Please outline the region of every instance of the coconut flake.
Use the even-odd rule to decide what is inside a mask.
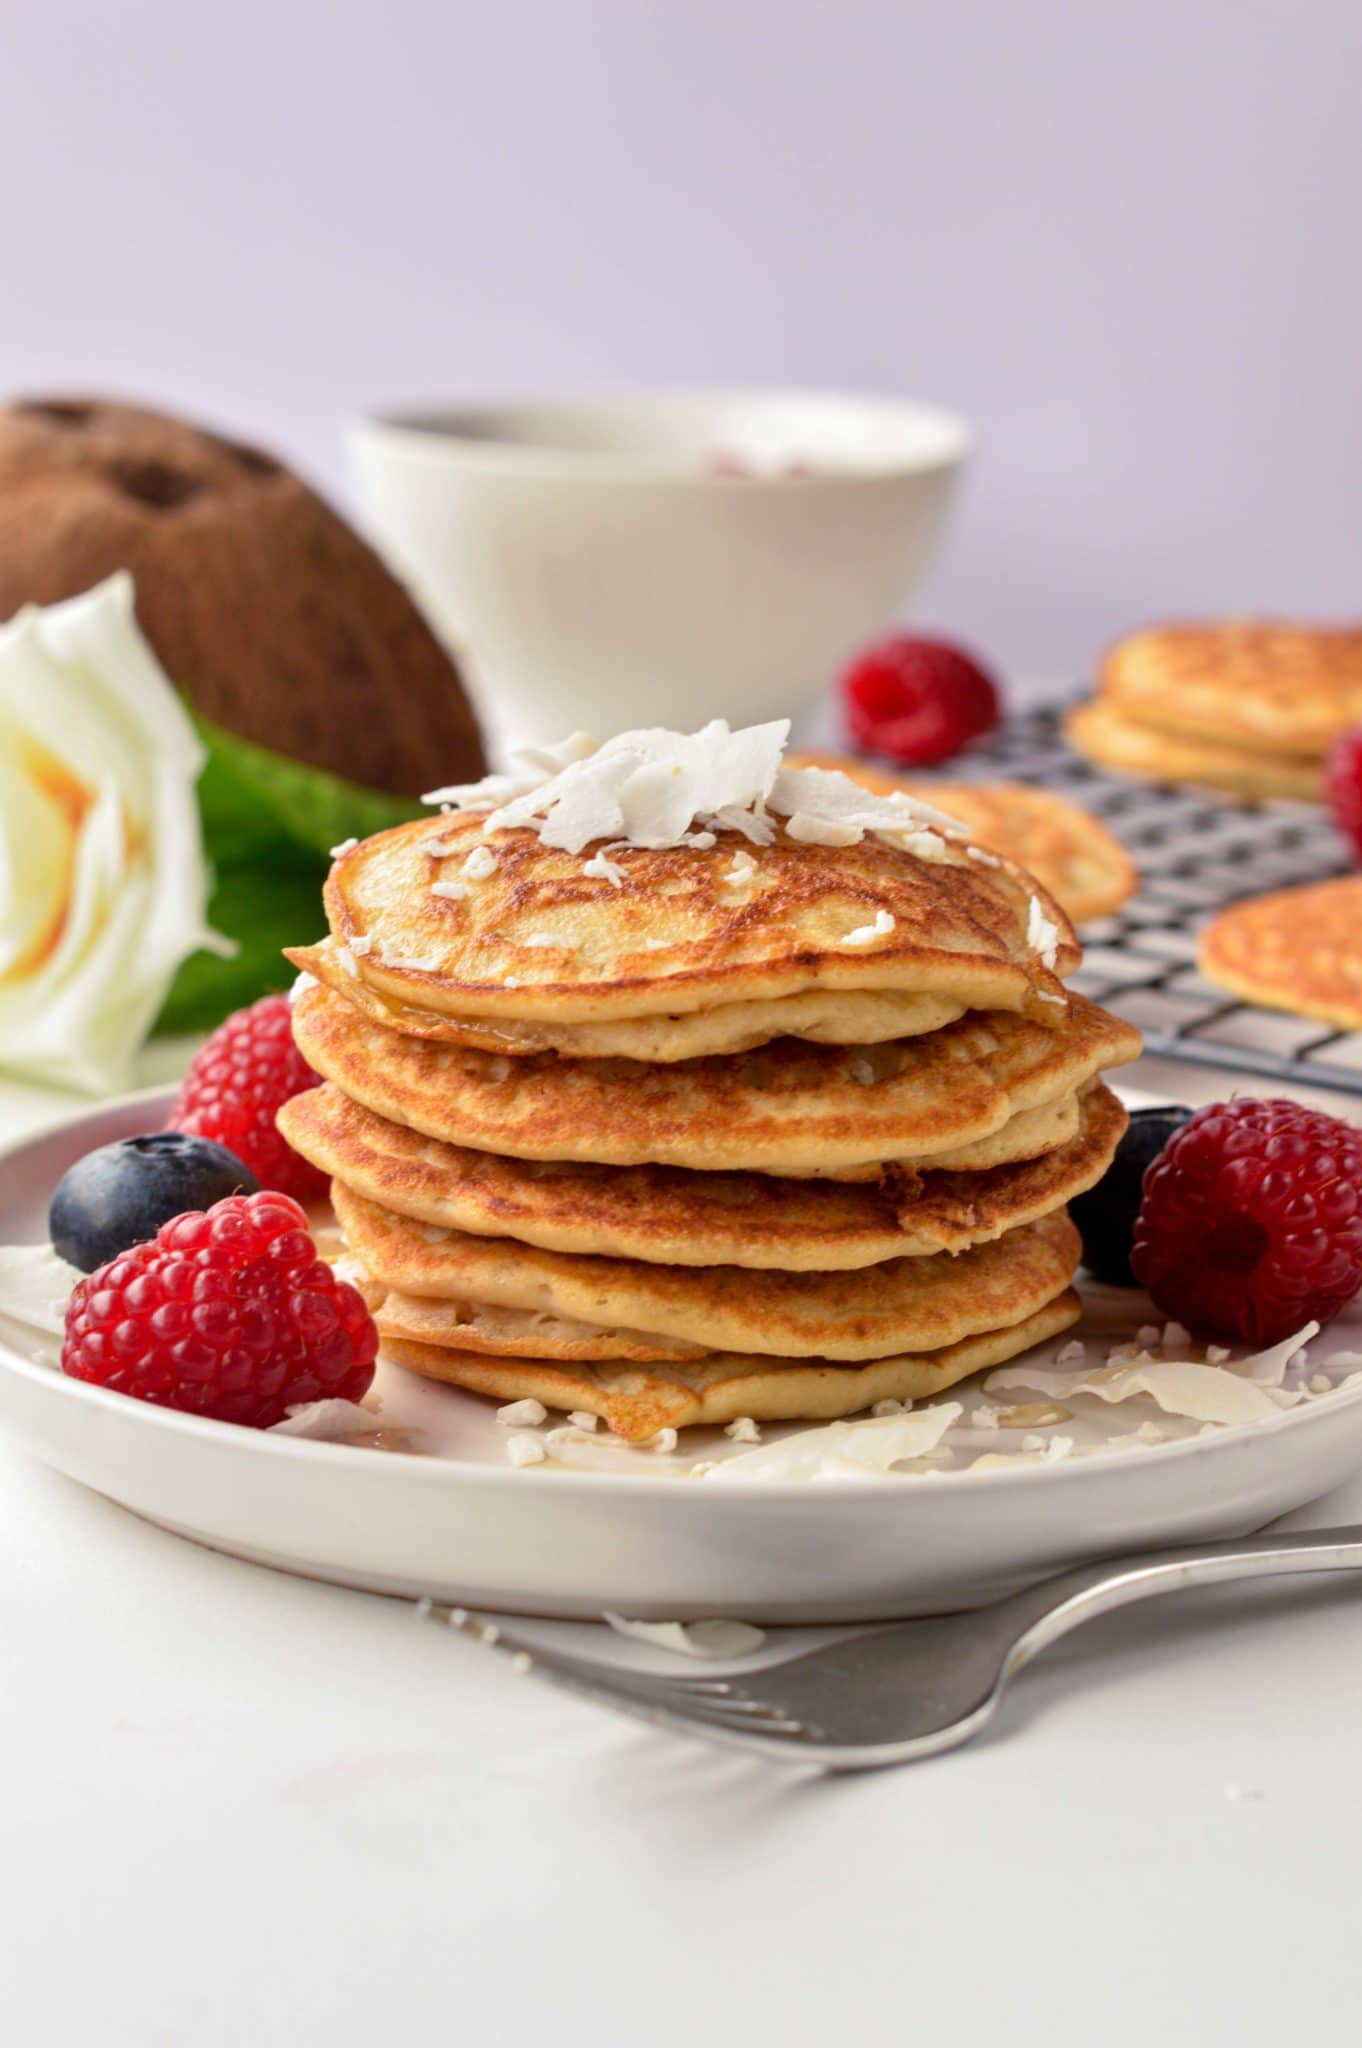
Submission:
[[[352,836],[330,848],[330,855],[331,859],[337,859],[347,854],[359,844],[358,838]]]
[[[959,1403],[947,1403],[898,1416],[836,1423],[802,1432],[721,1461],[707,1476],[709,1483],[778,1483],[827,1477],[872,1476],[889,1473],[895,1464],[932,1452],[963,1409]]]
[[[1038,897],[1033,894],[1030,898],[1026,942],[1051,972],[1055,970],[1061,938],[1060,928],[1046,912]]]
[[[730,1440],[741,1443],[758,1444],[761,1440],[760,1431],[755,1419],[750,1416],[739,1416],[726,1426],[724,1433]]]
[[[338,963],[346,974],[353,978],[357,978],[359,970],[354,954],[348,946],[342,946],[337,949],[336,955]]]
[[[363,934],[352,937],[349,943],[352,954],[357,958],[366,957],[373,951],[375,941],[371,935]]]
[[[717,1619],[691,1623],[673,1622],[649,1622],[629,1619],[608,1611],[602,1617],[610,1627],[622,1635],[652,1647],[695,1658],[726,1659],[750,1654],[765,1642],[765,1632],[759,1628],[739,1621]]]
[[[498,857],[492,849],[484,845],[473,847],[463,862],[462,872],[469,880],[478,881],[487,879],[495,870],[498,864]]]
[[[609,856],[618,846],[619,842],[602,848],[584,863],[583,872],[588,878],[606,880],[616,887],[621,886],[626,876],[626,870]]]
[[[1114,1405],[1141,1395],[1150,1396],[1164,1413],[1204,1423],[1226,1426],[1270,1418],[1297,1397],[1281,1391],[1280,1376],[1286,1359],[1317,1326],[1310,1325],[1308,1331],[1241,1362],[1235,1369],[1193,1361],[1140,1358],[1091,1370],[1061,1371],[1026,1363],[996,1369],[984,1383],[988,1393],[1026,1386],[1061,1401],[1086,1393]]]
[[[844,936],[840,943],[843,947],[861,949],[870,946],[877,939],[887,935],[894,930],[896,922],[894,914],[882,909],[877,911],[873,923],[855,928]]]
[[[324,1442],[343,1443],[365,1435],[372,1435],[382,1427],[377,1415],[365,1406],[337,1398],[328,1398],[292,1406],[287,1411],[285,1419],[271,1426],[265,1433]]]
[[[317,978],[305,970],[298,974],[288,993],[288,1000],[291,1008],[308,989],[318,986]]]
[[[430,885],[429,893],[439,900],[458,901],[466,898],[468,891],[467,884],[461,881],[448,881],[438,880]]]
[[[589,1434],[597,1430],[599,1418],[594,1412],[578,1410],[569,1412],[568,1422],[576,1429]]]
[[[788,817],[785,828],[788,836],[796,842],[841,847],[857,844],[863,836],[862,830],[854,825],[820,817],[812,813],[798,812]]]
[[[506,1453],[508,1461],[513,1467],[522,1468],[546,1461],[547,1455],[544,1445],[538,1437],[527,1433],[514,1433],[507,1438]]]
[[[496,1411],[496,1420],[504,1426],[516,1429],[541,1425],[547,1418],[547,1409],[539,1400],[530,1397],[507,1404]]]
[[[959,821],[903,792],[875,795],[838,770],[782,767],[788,720],[733,730],[721,719],[691,734],[656,727],[621,733],[598,748],[581,734],[555,748],[524,751],[517,759],[517,773],[431,792],[427,799],[485,812],[484,833],[531,828],[548,845],[571,852],[614,838],[639,847],[712,846],[716,832],[738,832],[756,844],[771,844],[777,830],[771,811],[786,819],[787,834],[797,842],[848,847],[873,832],[927,860],[947,858],[946,838],[968,840],[968,829]]]
[[[969,830],[961,821],[901,791],[881,795],[868,791],[841,771],[815,767],[783,768],[777,776],[768,798],[769,808],[790,818],[811,818],[852,829],[858,839],[871,832],[895,839],[927,826],[963,840],[969,840]]]

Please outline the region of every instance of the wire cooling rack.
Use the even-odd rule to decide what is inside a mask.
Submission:
[[[1235,900],[1348,872],[1352,867],[1322,805],[1281,800],[1250,806],[1187,788],[1155,786],[1109,776],[1070,750],[1060,731],[1061,708],[1052,706],[1013,717],[990,744],[969,754],[953,771],[1029,783],[1072,798],[1100,817],[1127,846],[1143,877],[1139,891],[1115,916],[1083,925],[1084,963],[1070,983],[1139,1027],[1149,1053],[1362,1096],[1362,1035],[1239,1001],[1200,976],[1196,964],[1200,932],[1213,914]]]

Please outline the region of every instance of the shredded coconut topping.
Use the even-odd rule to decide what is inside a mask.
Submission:
[[[468,893],[467,885],[460,881],[436,881],[430,885],[430,894],[438,899],[456,901],[464,899]]]
[[[355,957],[360,958],[368,956],[373,950],[375,943],[374,938],[368,934],[353,936],[350,941],[350,950]]]
[[[838,770],[782,766],[790,722],[783,720],[733,731],[721,719],[690,735],[658,727],[625,732],[599,746],[580,733],[554,747],[523,751],[516,756],[516,772],[431,792],[425,800],[485,813],[483,832],[531,828],[549,846],[575,853],[600,840],[647,848],[714,845],[717,831],[739,832],[755,844],[771,844],[781,817],[791,838],[813,844],[849,846],[873,833],[928,860],[946,858],[946,839],[968,840],[968,829],[957,820],[902,792],[874,795]]]
[[[893,914],[882,909],[877,912],[873,923],[855,928],[844,936],[840,943],[845,947],[859,949],[868,947],[881,937],[886,936],[895,929],[896,920]]]
[[[496,854],[488,846],[477,846],[470,851],[463,864],[463,874],[474,881],[487,879],[495,870],[498,863]]]
[[[1045,911],[1038,897],[1031,895],[1028,914],[1027,943],[1051,972],[1055,971],[1061,937],[1060,929]]]
[[[340,858],[354,849],[359,843],[356,837],[352,836],[330,848],[330,857],[334,859]]]
[[[743,1443],[756,1444],[761,1441],[760,1431],[755,1419],[749,1416],[740,1416],[727,1425],[724,1432],[725,1436],[736,1442]]]
[[[618,848],[616,843],[602,848],[584,863],[583,872],[588,878],[606,880],[616,887],[621,886],[625,878],[626,870],[608,856]]]

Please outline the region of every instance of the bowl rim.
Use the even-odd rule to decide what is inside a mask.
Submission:
[[[975,436],[964,416],[949,408],[903,396],[790,385],[621,387],[409,402],[353,414],[346,429],[351,448],[395,455],[427,465],[575,481],[646,482],[703,489],[788,490],[843,489],[878,484],[955,470],[973,453]],[[767,410],[780,406],[838,405],[922,434],[922,451],[912,455],[897,453],[883,460],[821,461],[811,472],[757,471],[733,475],[695,468],[693,451],[593,448],[486,435],[474,429],[521,415],[602,416],[748,406]]]

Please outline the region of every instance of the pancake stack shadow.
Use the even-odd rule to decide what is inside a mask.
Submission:
[[[280,1126],[295,1149],[332,1176],[335,1210],[391,1360],[414,1372],[497,1398],[592,1414],[635,1443],[668,1428],[758,1419],[827,1419],[933,1394],[1056,1335],[1077,1319],[1078,1238],[1063,1205],[1102,1177],[1127,1121],[1101,1073],[1138,1055],[1138,1033],[1061,985],[1081,957],[1065,915],[1025,872],[948,834],[813,844],[771,819],[768,844],[722,826],[663,847],[616,844],[563,851],[526,826],[484,832],[486,806],[381,834],[339,856],[326,892],[330,939],[291,955],[313,980],[294,1003],[295,1037],[324,1084],[285,1105]]]

